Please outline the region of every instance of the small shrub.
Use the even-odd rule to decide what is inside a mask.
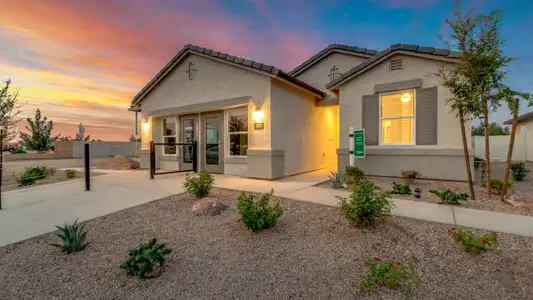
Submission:
[[[140,163],[137,161],[133,161],[132,163],[131,161],[130,168],[131,169],[140,169]]]
[[[61,239],[62,244],[58,244],[56,243],[50,245],[56,247],[57,247],[68,254],[73,252],[77,252],[83,250],[90,243],[86,241],[87,232],[85,229],[85,224],[79,225],[76,220],[71,226],[65,223],[64,227],[55,226],[61,232],[55,235]]]
[[[165,260],[165,256],[169,254],[172,250],[165,244],[158,244],[156,239],[152,239],[147,243],[140,244],[138,248],[129,250],[127,259],[120,265],[120,268],[125,269],[128,275],[134,275],[144,279],[156,277],[161,273],[164,267]]]
[[[331,171],[330,175],[328,175],[331,185],[334,189],[340,189],[344,187],[343,176],[342,172],[337,172]]]
[[[55,176],[55,175],[57,171],[57,169],[52,167],[53,168],[50,168],[48,169],[50,177],[51,176]]]
[[[73,169],[68,169],[64,171],[65,176],[68,178],[75,178],[77,174],[77,171]]]
[[[411,262],[407,263],[407,265],[398,261],[384,261],[377,257],[373,258],[367,258],[366,263],[369,268],[370,266],[370,275],[368,275],[366,279],[361,282],[361,290],[364,292],[370,292],[375,290],[379,286],[385,286],[391,289],[404,289],[409,296],[412,292],[413,288],[421,283],[421,280],[415,275],[415,265]]]
[[[465,201],[468,199],[469,195],[465,193],[458,194],[448,189],[443,191],[439,190],[430,190],[430,193],[432,193],[439,197],[441,201],[441,205],[442,204],[460,205],[460,201]]]
[[[389,215],[394,205],[390,196],[390,193],[375,189],[375,185],[371,182],[362,183],[354,187],[354,191],[346,198],[338,197],[339,201],[341,214],[345,217],[354,225],[360,227],[375,226],[377,219]]]
[[[244,225],[251,230],[256,231],[273,227],[276,223],[277,219],[283,215],[283,209],[280,204],[279,201],[275,203],[271,203],[270,199],[273,193],[273,189],[271,192],[266,194],[261,195],[243,192],[239,196],[237,200],[237,210]]]
[[[25,154],[26,152],[26,151],[20,148],[18,149],[14,149],[10,151],[10,154]]]
[[[493,249],[498,246],[498,234],[495,232],[488,233],[478,237],[471,231],[464,230],[460,228],[452,228],[447,231],[456,241],[462,244],[463,248],[467,251],[471,252],[478,253],[486,252]]]
[[[408,184],[412,184],[416,181],[414,180],[420,178],[421,174],[419,172],[411,170],[402,170],[401,173],[402,177],[405,179]]]
[[[348,183],[347,181],[347,184],[359,184],[361,180],[364,176],[364,174],[363,170],[355,166],[346,166],[345,171],[346,181],[351,180],[354,182],[352,183]]]
[[[513,179],[517,181],[522,181],[526,176],[528,172],[530,172],[526,167],[525,163],[523,162],[519,162],[511,164],[511,170]]]
[[[484,160],[478,157],[474,157],[474,166],[475,170],[479,170],[480,166],[481,167],[483,161]]]
[[[203,169],[200,173],[194,176],[186,175],[184,186],[185,189],[188,194],[196,196],[199,199],[206,197],[209,193],[212,188],[214,181],[214,177],[208,172]]]
[[[27,167],[23,173],[19,175],[13,174],[13,179],[17,182],[19,186],[26,186],[33,185],[36,181],[41,180],[49,176],[49,169],[45,166],[39,166],[35,167]]]
[[[412,192],[409,184],[398,184],[395,182],[393,182],[392,192],[391,192],[392,194],[411,195]]]
[[[501,195],[502,190],[504,185],[504,181],[501,180],[496,178],[492,178],[491,181],[492,193],[496,194],[497,195]],[[487,182],[486,179],[482,179],[481,184],[482,187],[486,187],[487,186]],[[508,184],[508,188],[511,189],[515,186],[514,185],[513,183],[509,181]]]

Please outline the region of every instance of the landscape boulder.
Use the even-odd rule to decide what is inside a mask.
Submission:
[[[207,197],[197,201],[197,202],[193,204],[192,210],[196,215],[211,216],[215,216],[220,214],[225,210],[229,207],[228,206],[220,203],[216,202],[216,198],[212,197]]]

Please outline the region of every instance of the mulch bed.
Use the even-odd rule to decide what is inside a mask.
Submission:
[[[89,221],[87,227],[91,244],[82,252],[66,255],[47,244],[57,241],[54,234],[47,234],[15,244],[0,248],[0,299],[305,299],[406,299],[405,294],[381,288],[374,294],[362,294],[359,289],[359,282],[369,274],[364,262],[367,257],[379,256],[388,259],[416,261],[418,274],[424,282],[414,290],[412,299],[531,299],[533,283],[533,239],[505,234],[500,235],[500,248],[488,253],[477,255],[467,253],[448,236],[446,225],[397,217],[392,217],[375,229],[363,230],[353,228],[339,216],[339,209],[281,198],[285,213],[276,227],[257,233],[245,230],[239,222],[235,207],[237,192],[215,188],[213,195],[231,208],[216,217],[195,216],[190,207],[196,200],[187,195],[181,194],[125,210]],[[128,276],[118,266],[125,257],[127,250],[154,237],[172,247],[164,273],[156,279],[142,280]]]

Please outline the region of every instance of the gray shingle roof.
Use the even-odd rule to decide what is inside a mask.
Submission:
[[[352,46],[341,44],[331,44],[326,47],[298,66],[288,73],[292,76],[298,73],[302,70],[319,61],[322,56],[329,52],[337,50],[346,51],[355,53],[369,56],[370,57],[376,54],[378,51],[370,49]]]
[[[132,104],[136,102],[174,63],[186,55],[190,52],[194,52],[206,55],[238,65],[251,68],[276,76],[300,86],[316,94],[324,96],[325,94],[320,90],[312,86],[289,75],[283,71],[270,65],[263,64],[255,61],[245,59],[209,49],[201,47],[195,45],[187,44],[147,83],[136,95],[132,100]]]
[[[527,121],[533,120],[533,112],[528,112],[530,113],[521,114],[523,115],[518,116],[517,121],[518,125],[520,123],[528,122]],[[511,125],[513,120],[511,119],[506,121],[502,124],[508,125]]]
[[[334,87],[343,81],[347,78],[359,72],[380,59],[385,56],[393,52],[399,51],[410,52],[433,55],[438,57],[453,58],[458,59],[460,56],[460,52],[452,51],[446,49],[442,49],[430,47],[425,47],[416,45],[404,44],[395,44],[384,50],[381,51],[371,58],[358,65],[346,72],[341,75],[340,77],[326,85],[326,88],[330,89],[330,88]]]

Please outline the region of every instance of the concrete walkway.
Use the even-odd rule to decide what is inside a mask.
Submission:
[[[0,210],[0,247],[55,230],[55,226],[78,219],[83,221],[112,213],[127,208],[150,202],[164,197],[183,192],[184,174],[173,174],[157,176],[155,180],[149,180],[147,171],[122,171],[94,177],[92,181],[92,191],[85,193],[83,180],[75,180],[3,193],[3,204],[4,210]],[[396,207],[393,211],[393,215],[401,216],[424,220],[490,230],[527,236],[533,236],[533,217],[522,216],[454,207],[407,200],[394,199]],[[337,206],[336,196],[348,197],[349,192],[317,188],[312,185],[327,180],[328,169],[287,178],[277,181],[267,181],[220,175],[215,175],[215,186],[222,188],[255,192],[268,192],[273,188],[276,196],[331,206]]]

